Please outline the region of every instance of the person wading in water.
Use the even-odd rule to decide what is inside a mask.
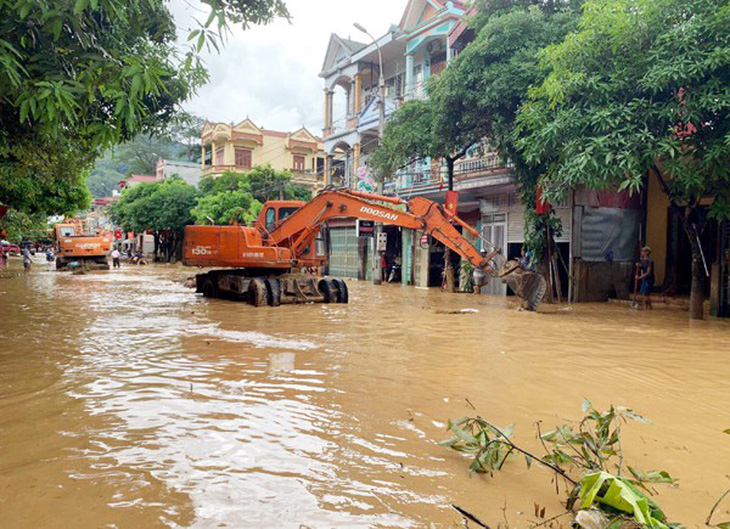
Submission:
[[[22,253],[23,257],[23,265],[26,271],[30,270],[32,263],[31,255],[29,250],[27,246],[26,246],[23,251]]]
[[[481,294],[481,288],[486,286],[488,279],[487,275],[481,268],[475,267],[473,271],[473,293],[477,295]],[[481,252],[482,257],[486,257],[487,253],[484,249]]]
[[[654,263],[650,256],[651,256],[651,250],[647,245],[641,249],[641,257],[638,268],[636,278],[639,282],[639,293],[641,297],[641,303],[645,309],[652,309],[651,294],[654,284]]]

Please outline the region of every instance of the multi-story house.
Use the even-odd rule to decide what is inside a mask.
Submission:
[[[270,165],[277,170],[288,170],[292,172],[293,182],[314,189],[319,186],[319,177],[324,169],[324,147],[321,139],[313,135],[304,127],[292,133],[270,130],[259,127],[248,118],[237,124],[206,122],[201,132],[202,148],[202,176],[218,176],[227,171],[245,172],[258,165]]]
[[[320,77],[324,79],[324,147],[326,155],[325,177],[334,184],[370,190],[376,186],[367,169],[367,156],[378,146],[379,104],[378,86],[380,71],[378,48],[382,55],[386,89],[385,110],[386,120],[406,99],[427,97],[425,87],[430,77],[439,75],[450,61],[474,36],[466,23],[467,9],[463,2],[440,0],[409,0],[398,26],[394,24],[385,34],[369,44],[331,35]],[[485,238],[504,250],[505,257],[518,257],[524,240],[524,209],[517,196],[515,179],[511,168],[484,144],[477,144],[455,166],[455,190],[459,191],[459,215],[482,232]],[[420,235],[386,226],[389,237],[386,259],[401,265],[403,282],[420,286],[439,285],[444,262],[444,247],[436,243],[425,249],[420,243]],[[424,159],[399,172],[391,181],[385,182],[384,192],[405,197],[422,195],[442,203],[445,195],[446,165],[438,160]],[[367,245],[358,240],[355,221],[342,221],[330,227],[332,274],[367,277],[372,267],[361,264],[367,258]],[[570,235],[570,208],[558,208],[558,214],[565,217],[565,228],[558,245],[566,245]],[[496,282],[484,291],[506,294],[506,287]]]
[[[332,34],[320,76],[324,81],[324,122],[325,182],[372,192],[377,186],[368,173],[367,157],[378,146],[380,51],[383,59],[382,69],[386,87],[385,120],[406,100],[427,97],[424,89],[429,77],[437,75],[476,37],[467,20],[476,13],[476,5],[467,9],[462,2],[441,0],[409,0],[400,22],[373,42],[359,42]],[[659,190],[654,176],[649,176],[645,192],[639,197],[612,191],[595,192],[580,188],[570,191],[563,203],[551,205],[563,226],[556,239],[559,256],[556,263],[562,292],[574,301],[594,301],[625,296],[632,281],[634,263],[641,245],[648,243],[655,249],[657,287],[669,293],[688,293],[689,261],[688,244],[670,206]],[[520,199],[513,171],[485,143],[474,145],[465,157],[456,162],[454,189],[459,192],[459,216],[477,228],[486,240],[503,249],[504,259],[518,257],[525,240],[525,209]],[[419,233],[384,226],[388,239],[387,259],[402,266],[402,282],[423,286],[439,285],[444,263],[443,247],[432,242],[425,248]],[[372,249],[370,238],[359,236],[357,222],[345,219],[329,223],[330,273],[341,276],[370,278]],[[725,223],[705,234],[702,241],[711,278],[709,291],[712,314],[730,315],[730,227]],[[426,159],[410,165],[384,184],[384,192],[406,198],[421,195],[442,203],[445,195],[446,170],[442,161]],[[495,281],[484,291],[506,295],[506,286]]]

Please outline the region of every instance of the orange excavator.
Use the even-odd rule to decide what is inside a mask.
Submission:
[[[516,262],[510,262],[498,271],[493,264],[493,258],[502,252],[498,247],[485,257],[460,233],[456,226],[478,238],[480,233],[439,204],[422,197],[416,197],[408,201],[397,198],[358,192],[353,190],[327,188],[309,202],[289,201],[270,201],[265,204],[253,227],[235,226],[187,226],[185,230],[183,264],[190,266],[225,268],[196,275],[196,290],[205,296],[241,300],[256,306],[319,302],[324,303],[348,303],[347,283],[337,278],[322,278],[300,271],[323,266],[327,257],[317,252],[316,238],[324,223],[335,218],[358,218],[420,231],[436,239],[490,276],[502,278],[522,300],[525,309],[534,310],[541,301],[547,285],[541,275],[523,270]]]
[[[54,226],[51,234],[56,248],[56,267],[58,271],[67,268],[82,268],[109,269],[107,255],[111,250],[111,236],[94,236],[85,234],[81,220],[75,217],[74,219],[66,219]]]

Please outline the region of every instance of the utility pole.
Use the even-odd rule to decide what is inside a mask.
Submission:
[[[379,141],[382,141],[385,125],[385,105],[386,89],[385,80],[383,72],[383,63],[382,52],[377,40],[360,24],[355,22],[354,27],[368,36],[375,45],[378,54],[379,68],[379,118],[378,135]],[[381,223],[376,222],[374,227],[373,242],[372,269],[371,268],[372,282],[375,286],[382,283],[382,271],[381,264],[383,251],[378,252],[378,241],[382,228]],[[378,185],[378,193],[382,194],[383,190],[383,184],[381,181]]]

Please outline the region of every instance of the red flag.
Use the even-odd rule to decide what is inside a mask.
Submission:
[[[451,190],[446,192],[445,203],[445,208],[451,215],[456,216],[458,209],[458,200],[459,196],[458,191]]]

